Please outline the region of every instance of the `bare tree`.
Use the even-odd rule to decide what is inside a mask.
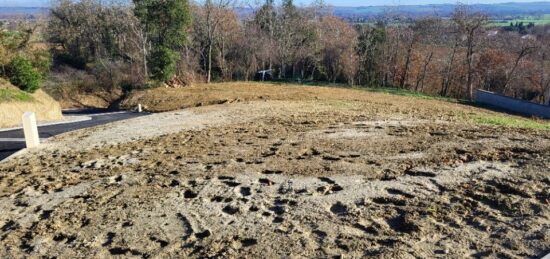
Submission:
[[[429,52],[425,58],[424,57],[424,61],[421,74],[418,77],[416,81],[415,87],[415,91],[419,91],[419,87],[420,85],[420,90],[422,90],[423,86],[427,71],[428,66],[430,63],[433,57],[434,52],[433,51],[429,51]]]
[[[102,86],[113,88],[118,85],[119,78],[143,74],[137,81],[144,81],[147,77],[147,58],[149,47],[140,23],[134,14],[132,7],[127,3],[114,1],[86,0],[76,2],[68,0],[58,0],[52,4],[50,17],[46,31],[46,35],[50,44],[52,44],[52,51],[59,60],[78,69],[88,68],[94,73],[96,77],[108,79],[108,84]],[[139,66],[140,70],[134,70],[134,66]],[[133,70],[132,74],[127,69]]]
[[[452,20],[457,26],[460,33],[466,49],[466,57],[467,75],[466,73],[467,81],[467,93],[469,98],[473,100],[473,69],[474,55],[477,50],[477,45],[479,37],[484,28],[484,25],[488,22],[488,18],[485,14],[479,13],[471,13],[466,5],[459,4],[456,8],[452,16]]]
[[[399,85],[403,89],[408,79],[409,71],[411,63],[412,54],[416,44],[420,42],[424,38],[431,34],[433,28],[437,21],[436,19],[430,18],[425,18],[416,20],[412,27],[404,30],[404,35],[408,43],[407,45],[405,63],[401,73]],[[429,57],[428,62],[432,60]]]
[[[443,74],[443,79],[441,84],[441,88],[440,95],[443,96],[447,96],[449,89],[450,85],[452,84],[453,78],[453,70],[455,63],[458,48],[459,44],[459,39],[458,35],[454,34],[454,39],[451,46],[451,49],[447,58],[447,61],[444,67]]]
[[[217,40],[220,36],[222,24],[224,20],[223,18],[227,11],[228,8],[234,5],[235,1],[233,0],[205,0],[204,3],[195,15],[200,16],[200,20],[196,17],[195,26],[201,26],[204,33],[206,48],[206,69],[207,77],[206,79],[207,83],[211,83],[212,77],[213,51]]]
[[[353,84],[357,69],[357,56],[355,50],[357,43],[357,32],[349,24],[334,16],[328,16],[321,19],[321,32],[320,39],[323,46],[323,64],[329,81],[334,82],[340,77],[344,77],[348,82],[349,84]]]
[[[536,50],[537,46],[536,45],[536,41],[530,37],[515,35],[516,36],[508,35],[504,37],[508,42],[507,46],[511,46],[515,49],[510,52],[516,55],[516,57],[511,68],[507,71],[506,75],[506,79],[503,85],[503,94],[507,91],[511,81],[515,78],[516,71],[521,61]],[[513,40],[515,42],[509,42]]]

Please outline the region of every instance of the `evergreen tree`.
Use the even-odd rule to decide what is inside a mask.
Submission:
[[[295,19],[299,14],[297,7],[294,5],[293,0],[283,0],[282,5],[285,18],[286,19]]]
[[[266,0],[264,4],[262,6],[256,13],[254,17],[254,22],[264,31],[268,33],[272,36],[272,32],[273,33],[276,20],[276,12],[274,4],[274,0]]]
[[[188,0],[134,0],[136,16],[140,19],[151,45],[152,49],[149,56],[149,66],[152,73],[152,78],[156,80],[163,81],[169,80],[174,76],[176,63],[178,59],[177,51],[183,46],[187,38],[187,29],[191,23],[191,14]]]

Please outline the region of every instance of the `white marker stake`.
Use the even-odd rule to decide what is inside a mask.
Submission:
[[[142,112],[142,105],[140,104],[138,104],[137,112],[140,113]]]
[[[37,147],[40,143],[37,126],[35,113],[31,112],[25,112],[22,117],[23,122],[23,126],[26,144],[27,148],[32,148]]]

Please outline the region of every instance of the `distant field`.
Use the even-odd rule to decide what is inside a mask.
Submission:
[[[536,25],[545,25],[550,24],[550,14],[544,14],[546,15],[538,16],[526,16],[522,17],[506,18],[492,19],[489,24],[491,26],[506,26],[510,24],[511,23],[522,22],[526,25],[531,22],[532,22]]]
[[[487,25],[489,27],[502,27],[510,25],[510,23],[523,22],[525,26],[532,22],[536,25],[540,26],[550,24],[550,14],[546,14],[542,15],[535,15],[507,17],[492,18]],[[366,25],[375,26],[376,22],[358,22],[354,24],[362,24]],[[400,24],[406,24],[411,22],[409,21],[403,21],[399,22],[393,22],[389,24],[390,26]]]

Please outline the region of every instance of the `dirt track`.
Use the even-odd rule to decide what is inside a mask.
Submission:
[[[75,132],[61,137],[44,147],[0,165],[0,250],[0,257],[16,257],[45,255],[63,257],[99,257],[116,255],[130,257],[222,256],[227,257],[352,257],[371,256],[391,258],[488,256],[505,257],[539,257],[550,252],[550,131],[481,126],[461,120],[462,113],[481,112],[477,109],[439,102],[373,94],[348,101],[324,99],[313,101],[273,101],[229,104],[197,108],[181,112],[153,115],[148,123],[139,119],[90,130]],[[160,122],[176,117],[180,122],[164,128]],[[129,129],[126,135],[120,131],[125,127]],[[159,132],[150,132],[156,124]]]

